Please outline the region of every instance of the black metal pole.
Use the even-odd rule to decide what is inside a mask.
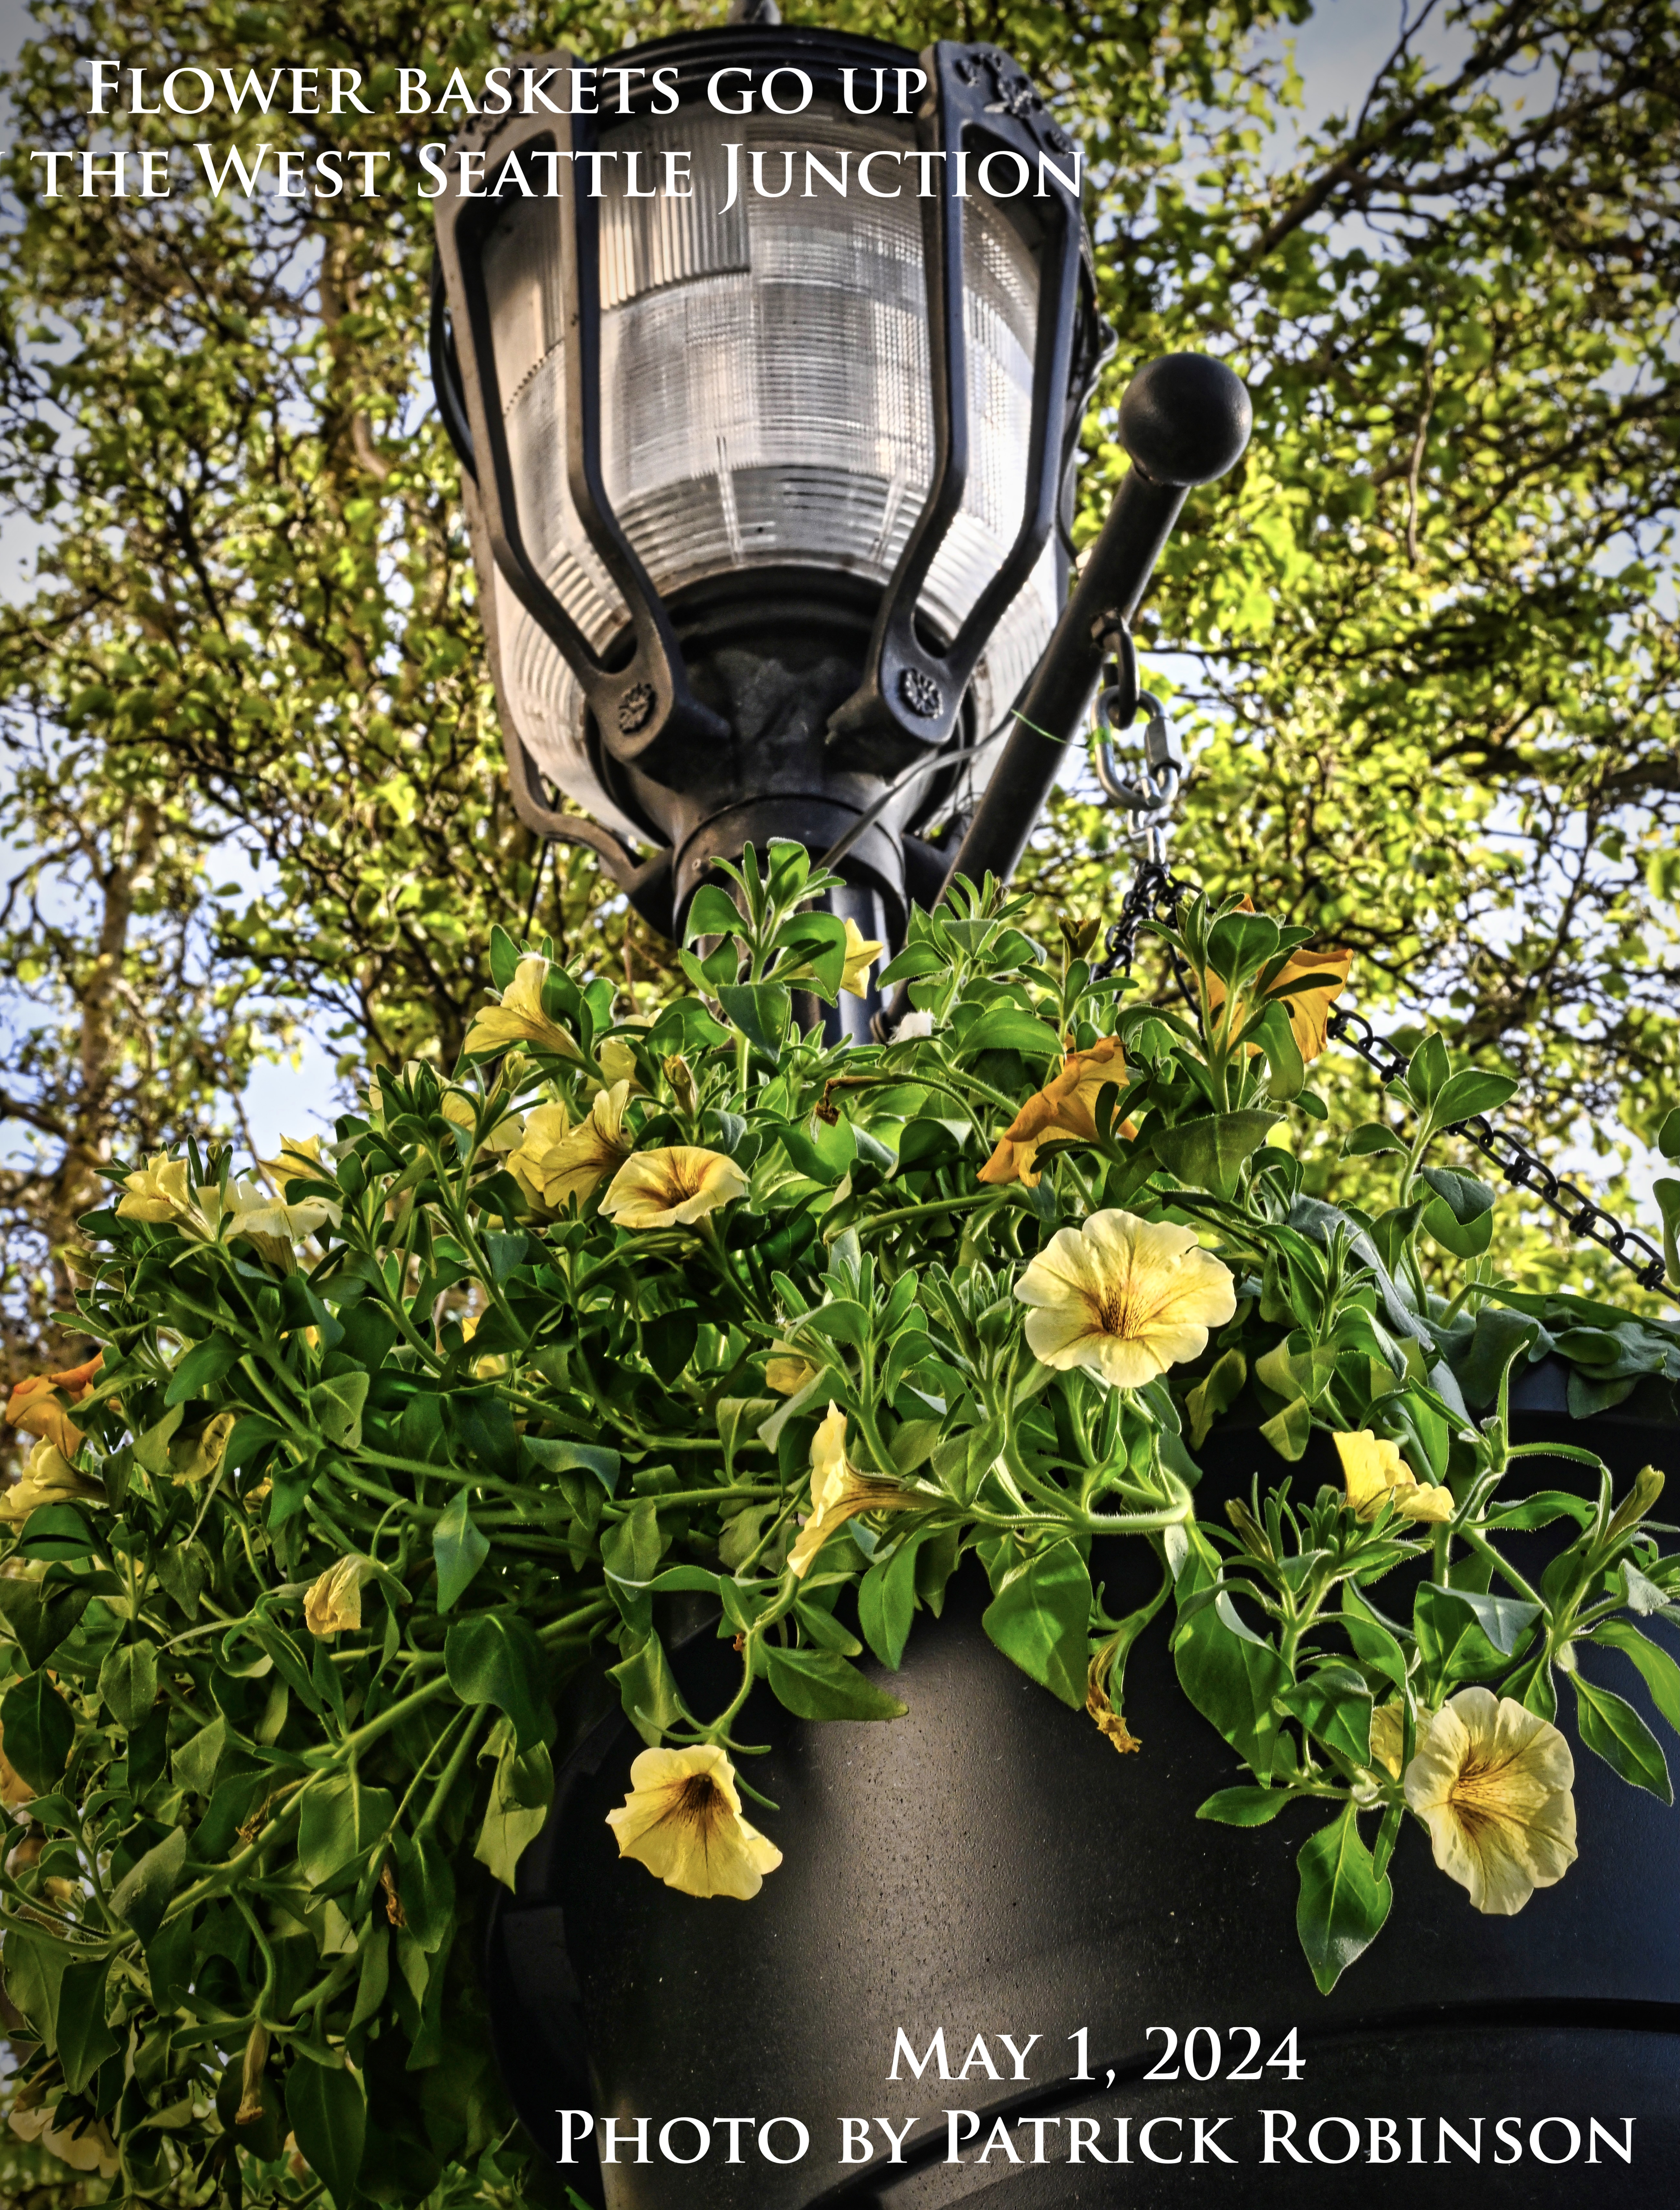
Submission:
[[[1229,368],[1204,356],[1179,353],[1147,364],[1129,387],[1120,409],[1119,435],[1133,462],[1043,657],[1015,706],[1019,722],[947,873],[946,886],[960,873],[978,882],[988,869],[1006,880],[1014,873],[1066,755],[1066,746],[1084,718],[1101,667],[1104,636],[1116,613],[1130,622],[1190,488],[1223,476],[1245,450],[1252,412],[1245,386]]]

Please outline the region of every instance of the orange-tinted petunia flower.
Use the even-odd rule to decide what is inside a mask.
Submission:
[[[15,1384],[3,1415],[6,1423],[52,1444],[66,1456],[73,1456],[85,1438],[70,1420],[60,1397],[77,1404],[90,1394],[103,1362],[102,1350],[81,1366],[56,1374],[29,1377]]]
[[[1037,1155],[1042,1147],[1060,1141],[1097,1139],[1094,1114],[1097,1099],[1105,1082],[1124,1087],[1126,1062],[1118,1038],[1103,1038],[1087,1051],[1068,1053],[1059,1074],[1023,1106],[1003,1136],[978,1178],[985,1183],[1006,1184],[1018,1180],[1030,1188],[1041,1179]],[[1129,1120],[1119,1132],[1129,1136],[1136,1132]]]
[[[1353,952],[1350,950],[1316,951],[1303,947],[1292,953],[1263,995],[1283,1003],[1304,1064],[1313,1060],[1325,1049],[1330,1008],[1346,985]],[[1225,985],[1211,972],[1207,976],[1207,1014],[1211,1023],[1226,1000]],[[1247,999],[1239,999],[1230,1017],[1228,1033],[1238,1033],[1249,1017],[1251,1007]],[[1330,975],[1337,980],[1302,991],[1292,990],[1294,981],[1309,975]],[[1236,910],[1249,914],[1255,910],[1252,901],[1245,897]]]

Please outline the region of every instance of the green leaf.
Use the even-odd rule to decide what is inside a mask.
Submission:
[[[441,1844],[429,1833],[412,1837],[400,1832],[393,1839],[397,1864],[399,1893],[408,1932],[428,1953],[435,1953],[455,1929],[455,1881],[449,1855]],[[521,1775],[521,1785],[532,1793],[536,1766]],[[533,1760],[547,1752],[532,1753]]]
[[[1086,1560],[1073,1542],[1061,1539],[1015,1567],[1005,1576],[981,1624],[991,1641],[1022,1670],[1072,1708],[1083,1710],[1087,1694],[1092,1587]]]
[[[547,1742],[553,1731],[553,1718],[545,1696],[545,1664],[540,1644],[528,1623],[516,1614],[506,1610],[457,1620],[449,1629],[445,1646],[445,1667],[450,1687],[464,1705],[494,1705],[511,1719],[521,1753]]]
[[[1311,1404],[1305,1395],[1295,1398],[1261,1426],[1258,1432],[1269,1446],[1289,1463],[1298,1462],[1304,1455],[1312,1431]]]
[[[1200,1450],[1216,1420],[1228,1410],[1240,1393],[1247,1377],[1247,1362],[1242,1351],[1233,1349],[1223,1353],[1202,1380],[1189,1392],[1184,1403],[1190,1419],[1190,1441],[1193,1448]]]
[[[547,1438],[527,1435],[522,1437],[523,1447],[543,1469],[549,1471],[581,1470],[588,1472],[597,1480],[608,1496],[615,1495],[622,1463],[620,1453],[615,1450]]]
[[[1671,1728],[1680,1732],[1680,1664],[1665,1650],[1625,1621],[1611,1620],[1600,1622],[1589,1638],[1596,1643],[1622,1651],[1633,1662],[1644,1680],[1657,1711]]]
[[[960,1056],[966,1060],[987,1049],[1013,1049],[1030,1059],[1042,1060],[1063,1056],[1063,1042],[1057,1032],[1043,1022],[1010,1005],[994,1006],[974,1021],[962,1035]]]
[[[226,1718],[219,1716],[192,1736],[172,1754],[172,1768],[175,1784],[194,1793],[208,1796],[214,1788],[215,1775],[226,1747],[227,1730]]]
[[[908,1706],[874,1687],[855,1666],[837,1653],[822,1651],[783,1649],[761,1643],[756,1645],[757,1659],[775,1696],[794,1715],[810,1720],[887,1720],[903,1716]]]
[[[1322,1665],[1280,1693],[1277,1701],[1319,1740],[1359,1767],[1370,1764],[1370,1734],[1372,1704],[1370,1691],[1361,1676],[1346,1665],[1332,1663]]]
[[[148,1943],[158,1935],[167,1906],[178,1886],[186,1859],[187,1838],[184,1827],[178,1827],[141,1857],[117,1886],[111,1896],[111,1909]]]
[[[437,1608],[440,1614],[448,1612],[463,1594],[490,1554],[491,1543],[474,1525],[469,1514],[467,1490],[461,1488],[436,1523],[433,1533],[433,1551],[437,1579]]]
[[[1653,1794],[1665,1804],[1672,1804],[1673,1796],[1668,1769],[1659,1744],[1640,1715],[1620,1697],[1588,1682],[1578,1670],[1569,1676],[1575,1693],[1578,1725],[1582,1743],[1604,1760],[1624,1780]]]
[[[307,1396],[310,1415],[328,1442],[344,1447],[355,1449],[361,1442],[361,1417],[371,1380],[364,1371],[334,1376],[315,1385]]]
[[[792,1017],[791,993],[786,987],[774,983],[738,984],[720,983],[714,993],[729,1018],[774,1065],[777,1061]]]
[[[1508,1101],[1520,1085],[1514,1078],[1479,1069],[1468,1068],[1452,1074],[1431,1101],[1428,1125],[1432,1131],[1456,1126],[1474,1116],[1492,1112]]]
[[[129,1731],[139,1726],[154,1706],[158,1692],[157,1647],[151,1640],[143,1638],[112,1646],[101,1664],[99,1679],[101,1699],[119,1724]]]
[[[881,1663],[895,1671],[900,1667],[916,1609],[918,1553],[923,1537],[918,1535],[900,1543],[887,1557],[876,1561],[859,1585],[858,1599],[859,1625],[871,1651]]]
[[[75,1585],[51,1586],[33,1579],[9,1579],[0,1582],[0,1611],[16,1641],[27,1666],[37,1669],[45,1664],[79,1621],[91,1598],[91,1590]]]
[[[7,1760],[38,1795],[51,1791],[63,1775],[75,1737],[75,1723],[69,1706],[41,1671],[36,1671],[9,1690],[0,1706],[0,1726]]]
[[[363,2159],[366,2130],[366,2108],[363,2087],[353,2074],[340,2065],[328,2066],[306,2059],[294,2060],[286,2080],[286,2117],[304,2159],[323,2183],[336,2210],[351,2210]]]
[[[1340,1155],[1345,1157],[1362,1156],[1392,1152],[1405,1156],[1407,1147],[1399,1135],[1382,1123],[1373,1121],[1362,1124],[1353,1131],[1342,1145]]]
[[[96,1963],[69,1965],[63,1971],[57,2007],[57,2053],[68,2086],[73,2093],[81,2093],[101,2064],[116,2051],[119,2043],[105,2021],[106,1984],[110,1961],[102,1959]]]
[[[1248,1031],[1248,1042],[1257,1044],[1265,1055],[1271,1071],[1267,1092],[1275,1101],[1286,1102],[1298,1096],[1304,1084],[1304,1063],[1292,1026],[1286,1005],[1278,999],[1266,1005],[1263,1015]]]
[[[1443,1199],[1434,1197],[1424,1207],[1421,1217],[1424,1229],[1433,1239],[1453,1255],[1466,1259],[1480,1256],[1490,1247],[1493,1231],[1493,1214],[1486,1211],[1466,1223],[1460,1223]]]
[[[1219,1790],[1199,1807],[1195,1814],[1197,1819],[1249,1828],[1269,1823],[1295,1799],[1286,1789],[1239,1786]]]
[[[388,1790],[364,1785],[353,1770],[328,1775],[311,1783],[304,1793],[298,1821],[298,1865],[312,1887],[327,1887],[348,1868],[363,1865],[394,1822],[396,1802]]]
[[[1154,1155],[1177,1180],[1228,1199],[1235,1197],[1243,1163],[1265,1143],[1269,1130],[1281,1116],[1252,1108],[1194,1119],[1154,1132],[1150,1140]]]
[[[1224,915],[1213,924],[1207,936],[1207,960],[1210,969],[1231,988],[1238,989],[1276,954],[1281,944],[1278,924],[1265,914],[1234,912]]]
[[[1213,1603],[1181,1620],[1173,1639],[1174,1661],[1179,1681],[1193,1706],[1207,1718],[1262,1781],[1269,1777],[1279,1730],[1273,1700],[1289,1684],[1289,1674],[1277,1651],[1246,1629],[1223,1590]],[[1217,1560],[1203,1536],[1191,1535],[1190,1546],[1177,1583],[1179,1605],[1200,1591],[1214,1586],[1218,1572]]]
[[[489,1748],[497,1754],[490,1799],[473,1854],[505,1887],[514,1889],[520,1856],[545,1825],[553,1794],[554,1778],[549,1751],[542,1743],[522,1754],[511,1730],[503,1722],[491,1734]]]
[[[657,1635],[648,1631],[636,1648],[609,1670],[609,1677],[617,1682],[623,1710],[647,1744],[658,1745],[666,1730],[683,1715],[681,1700],[661,1641]]]
[[[1356,1808],[1351,1802],[1338,1819],[1309,1839],[1298,1856],[1300,1885],[1297,1915],[1298,1934],[1321,1993],[1329,1994],[1343,1971],[1364,1953],[1384,1925],[1392,1903],[1392,1887],[1387,1875],[1377,1875],[1370,1853],[1358,1834]]]
[[[1563,1518],[1570,1518],[1583,1528],[1590,1525],[1593,1517],[1593,1507],[1582,1499],[1561,1491],[1541,1491],[1496,1512],[1488,1521],[1489,1528],[1514,1531],[1527,1531],[1539,1530]]]
[[[1420,1169],[1419,1177],[1448,1208],[1455,1222],[1466,1226],[1490,1212],[1497,1199],[1496,1190],[1478,1177],[1462,1171],[1425,1166]]]
[[[168,1406],[178,1406],[200,1395],[235,1366],[241,1354],[240,1346],[229,1337],[218,1333],[195,1345],[178,1363],[164,1398]]]
[[[1444,1588],[1434,1584],[1424,1585],[1431,1600],[1427,1610],[1431,1624],[1438,1628],[1453,1607],[1462,1607],[1480,1629],[1492,1650],[1505,1658],[1514,1656],[1542,1613],[1542,1606],[1533,1602],[1458,1587]]]
[[[706,883],[699,888],[689,905],[684,932],[684,943],[691,945],[703,937],[732,937],[741,933],[745,927],[742,912],[727,893],[719,885]]]
[[[1434,1689],[1443,1690],[1454,1682],[1486,1679],[1506,1670],[1510,1655],[1496,1648],[1484,1631],[1475,1611],[1463,1599],[1464,1592],[1426,1584],[1419,1589],[1414,1602],[1413,1625],[1424,1668]]]

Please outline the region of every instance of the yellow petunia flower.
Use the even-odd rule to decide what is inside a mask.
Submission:
[[[1450,1491],[1445,1486],[1418,1482],[1394,1442],[1363,1429],[1351,1433],[1336,1431],[1334,1437],[1345,1475],[1346,1507],[1362,1521],[1374,1520],[1386,1503],[1392,1503],[1400,1519],[1441,1525],[1451,1519],[1456,1505]]]
[[[509,1154],[508,1163],[523,1189],[544,1209],[558,1213],[575,1198],[581,1207],[602,1181],[614,1174],[632,1152],[631,1139],[622,1126],[630,1090],[627,1080],[598,1091],[589,1113],[575,1129],[569,1126],[564,1105],[539,1108],[529,1116],[519,1149]]]
[[[57,2124],[57,2109],[54,2108],[14,2109],[9,2115],[9,2129],[22,2141],[37,2143],[69,2168],[110,2181],[120,2170],[120,2157],[105,2121],[82,2122],[80,2125]]]
[[[1043,1147],[1060,1140],[1096,1140],[1094,1113],[1097,1099],[1105,1082],[1124,1087],[1126,1061],[1118,1039],[1102,1038],[1087,1051],[1068,1053],[1060,1073],[1022,1107],[978,1175],[982,1183],[1006,1184],[1018,1180],[1030,1188],[1041,1179],[1037,1154]],[[1134,1135],[1135,1127],[1128,1120],[1119,1132]]]
[[[705,1743],[681,1749],[651,1748],[641,1751],[630,1767],[631,1791],[623,1806],[607,1814],[607,1822],[615,1831],[622,1857],[635,1858],[668,1886],[695,1897],[730,1896],[745,1901],[758,1893],[764,1877],[782,1863],[782,1853],[744,1819],[732,1765],[721,1747]]]
[[[801,1351],[789,1344],[778,1341],[773,1347],[773,1355],[766,1361],[765,1374],[766,1384],[779,1395],[793,1396],[816,1376],[818,1368]]]
[[[583,1056],[570,1033],[543,1011],[541,988],[551,963],[535,955],[520,960],[514,978],[497,1005],[483,1009],[473,1018],[463,1049],[468,1054],[506,1050],[516,1045],[527,1045],[576,1061]]]
[[[370,1560],[354,1553],[342,1557],[312,1583],[305,1595],[304,1621],[308,1631],[317,1639],[328,1639],[346,1629],[359,1629],[362,1622],[361,1591],[374,1570]]]
[[[600,1207],[621,1228],[641,1229],[692,1224],[747,1193],[747,1178],[730,1157],[700,1147],[674,1146],[631,1155],[617,1172]]]
[[[853,921],[849,917],[845,920],[844,961],[840,982],[841,990],[860,998],[866,998],[869,993],[870,968],[885,948],[883,941],[865,939]]]
[[[1513,1915],[1523,1907],[1534,1890],[1559,1881],[1577,1855],[1573,1759],[1567,1742],[1557,1728],[1513,1700],[1478,1686],[1458,1692],[1431,1720],[1405,1774],[1406,1802],[1429,1828],[1436,1866],[1467,1889],[1472,1906],[1486,1914]]]
[[[788,1553],[787,1565],[796,1577],[802,1579],[824,1543],[847,1520],[870,1512],[908,1508],[921,1501],[894,1483],[860,1473],[849,1464],[845,1452],[846,1422],[843,1409],[831,1403],[813,1439],[810,1452],[812,1513]]]
[[[1062,1229],[1020,1276],[1014,1295],[1031,1307],[1025,1326],[1027,1343],[1039,1362],[1062,1371],[1080,1366],[1104,1386],[1141,1387],[1171,1366],[1196,1357],[1206,1347],[1210,1329],[1227,1323],[1237,1309],[1232,1274],[1183,1227],[1145,1220],[1125,1211],[1104,1210],[1091,1215],[1080,1229]]]
[[[70,1421],[61,1398],[77,1404],[90,1395],[104,1359],[102,1350],[82,1365],[57,1373],[29,1377],[15,1384],[3,1413],[4,1422],[33,1436],[52,1442],[65,1456],[73,1456],[84,1440],[83,1432]]]
[[[85,1501],[104,1502],[105,1493],[102,1484],[73,1465],[53,1443],[43,1440],[36,1444],[21,1478],[0,1494],[0,1519],[14,1526],[21,1525],[34,1510],[44,1506]]]
[[[172,1160],[161,1152],[148,1158],[144,1168],[124,1177],[124,1194],[117,1205],[117,1217],[156,1224],[191,1224],[197,1217],[189,1180],[189,1165],[185,1160]]]

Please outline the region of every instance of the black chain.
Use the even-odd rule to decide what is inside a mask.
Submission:
[[[1135,961],[1137,931],[1146,919],[1159,917],[1176,926],[1179,905],[1189,888],[1176,879],[1165,861],[1147,857],[1141,860],[1116,923],[1108,929],[1105,939],[1106,959],[1093,970],[1093,980],[1105,980],[1117,970],[1129,975]],[[1181,963],[1175,951],[1172,954],[1175,974]],[[1182,987],[1184,976],[1177,975]]]
[[[1593,1242],[1630,1271],[1647,1289],[1659,1290],[1666,1281],[1665,1262],[1662,1252],[1644,1235],[1622,1223],[1577,1186],[1561,1178],[1509,1131],[1495,1127],[1484,1114],[1453,1125],[1448,1132],[1463,1137],[1497,1167],[1507,1183],[1529,1189],[1563,1218],[1571,1234]],[[1376,1072],[1385,1088],[1405,1077],[1410,1061],[1384,1043],[1361,1014],[1350,1009],[1333,1011],[1327,1023],[1328,1033],[1362,1057]]]
[[[1448,1132],[1461,1136],[1496,1165],[1508,1184],[1530,1190],[1563,1218],[1572,1235],[1592,1241],[1631,1272],[1647,1290],[1659,1290],[1666,1282],[1664,1253],[1643,1235],[1623,1224],[1579,1187],[1561,1178],[1509,1131],[1496,1128],[1484,1114],[1453,1125]],[[1106,933],[1106,960],[1095,972],[1098,980],[1133,968],[1138,930],[1147,918],[1160,917],[1175,925],[1179,906],[1189,891],[1162,861],[1145,858],[1140,864],[1117,921]],[[1382,1040],[1363,1015],[1351,1009],[1339,1009],[1329,1014],[1328,1033],[1361,1057],[1376,1072],[1385,1089],[1405,1078],[1411,1061]],[[1179,987],[1191,998],[1181,959],[1169,948]]]

